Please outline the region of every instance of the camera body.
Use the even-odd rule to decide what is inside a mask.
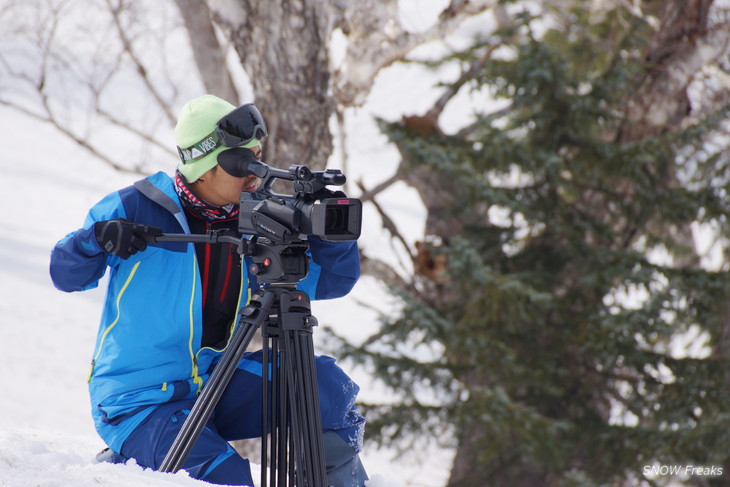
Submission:
[[[256,249],[252,255],[254,264],[248,269],[262,283],[273,283],[296,282],[307,276],[309,260],[307,236],[313,236],[329,241],[352,241],[358,239],[361,232],[362,204],[360,200],[345,197],[343,193],[338,194],[326,189],[327,185],[343,185],[346,179],[341,171],[333,169],[314,173],[305,166],[293,165],[287,171],[276,169],[259,162],[251,162],[248,169],[250,173],[263,178],[262,184],[256,192],[241,192],[240,199],[239,233],[257,236]],[[276,179],[291,181],[294,191],[293,195],[286,195],[273,192],[272,185]]]
[[[273,242],[286,244],[302,239],[306,236],[315,236],[327,241],[349,241],[358,239],[361,232],[362,204],[360,200],[337,195],[326,189],[326,185],[343,185],[346,177],[338,170],[334,169],[318,172],[311,172],[306,166],[296,165],[286,171],[274,169],[267,166],[266,175],[259,189],[254,193],[242,192],[240,199],[239,231],[244,234],[255,235],[267,238]],[[275,194],[271,188],[275,179],[285,179],[293,182],[294,195]]]

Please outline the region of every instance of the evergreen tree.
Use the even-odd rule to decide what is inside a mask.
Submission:
[[[412,119],[381,125],[403,155],[403,174],[420,191],[429,214],[424,238],[409,281],[392,289],[402,297],[403,309],[396,317],[384,317],[380,330],[361,345],[337,341],[357,363],[365,363],[394,393],[390,403],[365,405],[369,436],[388,442],[428,437],[452,441],[456,451],[450,487],[667,484],[668,477],[644,478],[645,465],[724,466],[724,477],[704,477],[710,485],[728,485],[730,470],[730,370],[726,345],[730,289],[726,260],[717,269],[703,265],[687,233],[702,224],[713,228],[727,249],[729,203],[727,142],[710,142],[728,116],[728,105],[719,104],[706,116],[674,120],[650,131],[632,111],[638,95],[655,73],[646,53],[655,33],[645,18],[622,8],[613,8],[598,21],[583,7],[563,2],[550,19],[522,15],[499,39],[505,46],[490,56],[496,38],[478,39],[474,45],[441,61],[470,64],[473,91],[509,101],[505,110],[476,114],[474,122],[453,135]]]

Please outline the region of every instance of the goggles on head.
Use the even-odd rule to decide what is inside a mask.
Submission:
[[[227,147],[235,147],[246,146],[256,140],[260,140],[268,135],[264,119],[253,103],[247,103],[233,110],[221,118],[216,124],[214,131],[192,146],[185,148],[177,148],[183,164],[191,163],[201,158],[222,146]]]

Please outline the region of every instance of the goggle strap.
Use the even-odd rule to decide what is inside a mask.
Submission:
[[[183,149],[179,147],[177,148],[183,164],[191,163],[214,151],[221,146],[219,137],[216,131],[215,131],[205,137],[199,142],[189,147]]]

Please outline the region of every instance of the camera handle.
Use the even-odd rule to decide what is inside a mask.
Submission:
[[[255,243],[247,239],[235,237],[228,235],[223,235],[221,230],[212,230],[204,234],[163,234],[158,236],[148,235],[143,237],[146,243],[167,242],[200,243],[208,243],[212,244],[223,243],[228,243],[236,245],[237,251],[240,255],[251,255],[256,245]]]
[[[248,305],[239,310],[240,320],[224,352],[172,444],[159,469],[164,472],[176,472],[181,468],[221,398],[256,331],[261,329],[263,339],[262,380],[262,450],[261,487],[267,487],[267,468],[271,487],[299,486],[304,487],[326,487],[326,469],[316,366],[312,334],[318,320],[312,316],[309,295],[295,288],[295,283],[276,283],[260,289],[253,295]],[[237,244],[240,254],[251,254],[255,244],[245,239],[209,233],[205,235],[167,234],[154,237],[154,241]],[[267,437],[267,433],[271,433],[271,443]]]

